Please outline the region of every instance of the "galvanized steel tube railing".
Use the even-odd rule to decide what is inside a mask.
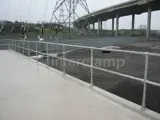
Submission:
[[[89,47],[85,46],[73,45],[57,43],[44,42],[32,41],[26,41],[16,40],[12,40],[12,43],[10,48],[16,51],[21,48],[23,52],[23,56],[24,54],[24,50],[28,50],[28,52],[28,53],[30,57],[30,53],[29,51],[36,52],[36,56],[38,57],[38,53],[44,55],[46,55],[47,59],[47,65],[49,65],[49,61],[48,59],[50,56],[48,52],[49,51],[48,46],[49,45],[54,45],[61,46],[62,48],[62,57],[54,56],[55,57],[59,59],[63,60],[63,73],[66,74],[66,62],[70,62],[76,64],[78,64],[84,66],[89,67],[91,71],[90,76],[90,83],[92,87],[94,85],[93,78],[93,69],[95,69],[106,72],[112,74],[120,76],[127,78],[128,78],[139,81],[143,83],[143,88],[142,105],[142,110],[145,110],[146,108],[146,96],[147,84],[160,87],[160,84],[155,82],[149,81],[148,78],[148,68],[149,56],[155,56],[160,57],[160,54],[156,53],[143,52],[133,51],[126,50],[108,49],[103,48]],[[144,76],[143,80],[142,78],[135,77],[130,75],[124,74],[117,72],[109,70],[103,68],[97,67],[93,65],[93,51],[96,50],[105,50],[113,52],[127,53],[139,55],[145,56],[145,63]],[[66,50],[64,49],[67,47],[71,47],[82,48],[89,49],[90,51],[90,59],[91,63],[90,64],[86,64],[79,62],[67,59],[65,54]],[[42,53],[43,52],[38,51],[38,44],[45,44],[46,46],[46,54]],[[30,43],[35,43],[36,50],[32,50],[30,47]],[[17,42],[22,43],[23,46],[21,46],[17,45]],[[23,45],[25,44],[28,43],[28,48],[27,48]],[[53,61],[52,59],[52,63],[53,65]]]

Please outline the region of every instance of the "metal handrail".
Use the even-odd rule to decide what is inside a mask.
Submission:
[[[0,48],[2,46],[7,46],[9,50],[10,48],[10,44],[0,44]]]
[[[36,41],[28,41],[16,40],[12,40],[12,46],[11,48],[15,49],[19,48],[23,49],[23,53],[24,55],[24,50],[35,52],[36,52],[36,57],[38,54],[39,53],[47,56],[47,65],[49,65],[49,63],[48,58],[51,57],[48,53],[48,45],[55,45],[62,46],[63,51],[62,52],[62,57],[54,56],[54,58],[57,58],[63,60],[63,73],[66,74],[65,67],[66,69],[66,62],[70,62],[76,64],[83,65],[81,66],[89,67],[91,69],[90,80],[90,85],[92,86],[94,85],[93,78],[93,69],[95,69],[106,72],[112,74],[120,76],[127,78],[128,78],[139,81],[143,83],[143,89],[142,106],[142,110],[146,110],[146,96],[147,84],[149,84],[155,86],[160,87],[160,84],[155,82],[149,81],[148,78],[148,68],[149,56],[155,56],[160,57],[160,54],[156,53],[142,52],[134,51],[124,50],[110,49],[100,48],[84,46],[74,45],[65,44],[57,43],[44,42]],[[103,68],[97,67],[93,65],[93,50],[105,50],[114,52],[118,52],[134,54],[141,55],[145,56],[145,65],[144,74],[144,78],[140,78],[132,76],[126,74],[122,74],[122,73],[109,70]],[[90,58],[91,62],[90,64],[86,64],[79,62],[67,59],[65,55],[65,47],[74,47],[81,48],[90,49],[91,53]],[[45,54],[37,50],[37,45],[39,44],[43,44],[47,45],[46,49],[46,53]],[[24,46],[18,46],[16,43],[18,42],[24,43],[28,43],[28,48],[27,48]],[[35,43],[36,45],[36,50],[32,50],[29,45],[29,43]],[[30,53],[27,54],[30,56]]]
[[[44,44],[42,43],[53,45],[63,46],[70,47],[83,48],[87,49],[102,50],[107,50],[113,52],[119,52],[128,53],[132,54],[143,55],[147,54],[151,56],[155,56],[160,57],[160,54],[159,53],[145,52],[136,51],[126,50],[111,49],[105,48],[100,48],[87,46],[75,45],[60,43],[47,42],[37,41],[24,41],[27,43],[27,42],[34,43],[40,43]],[[11,41],[25,42],[21,40],[20,40],[13,40]],[[10,39],[5,39],[8,40]]]

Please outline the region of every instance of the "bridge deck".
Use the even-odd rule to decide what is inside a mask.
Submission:
[[[97,94],[88,88],[80,85],[75,82],[69,80],[57,73],[52,71],[48,71],[47,68],[40,66],[39,65],[37,69],[37,64],[33,62],[29,62],[28,60],[23,57],[18,57],[17,53],[6,51],[0,51],[0,57],[1,55],[0,62],[0,120],[148,120],[148,118],[142,116],[128,109],[121,106],[102,96]]]

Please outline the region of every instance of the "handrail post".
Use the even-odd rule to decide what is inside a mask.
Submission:
[[[13,39],[11,43],[12,44],[11,47],[12,51],[13,49]]]
[[[63,72],[65,76],[66,70],[66,63],[65,58],[66,60],[65,51],[65,46],[63,44]]]
[[[8,44],[9,52],[11,51],[11,45],[9,43],[9,46]]]
[[[15,42],[13,40],[14,50],[15,52]]]
[[[19,45],[17,41],[17,51],[19,55]]]
[[[23,51],[23,55],[24,57],[24,53],[25,41],[23,41],[22,46]]]
[[[48,49],[48,43],[46,43],[46,49],[47,61],[47,66],[49,69],[49,60],[48,51],[49,47]]]
[[[18,41],[18,52],[20,58],[20,43]]]
[[[21,41],[20,42],[20,53],[22,56],[23,52],[23,48],[22,50],[23,45]]]
[[[90,49],[91,55],[91,60],[90,58],[91,62],[90,73],[90,83],[92,87],[93,85],[93,48]]]
[[[14,52],[14,44],[12,39],[12,49]]]
[[[14,44],[14,40],[13,43],[13,52],[14,50],[14,46],[15,48]]]
[[[144,78],[143,92],[142,105],[142,110],[145,111],[146,109],[146,96],[147,86],[147,82],[146,82],[148,78],[148,63],[149,59],[148,56],[148,52],[146,52],[145,57],[145,65]]]
[[[15,52],[17,52],[17,49],[16,46],[17,48],[16,44],[16,40],[15,42]]]
[[[38,53],[37,48],[38,50],[37,46],[37,42],[36,45],[36,54],[37,64],[38,62]]]
[[[28,41],[28,57],[30,57],[30,43]]]
[[[54,56],[52,56],[51,60],[52,58],[51,65],[53,68],[54,66]]]

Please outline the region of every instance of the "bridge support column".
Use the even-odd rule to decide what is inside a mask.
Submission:
[[[132,36],[134,36],[134,32],[135,22],[135,14],[132,14],[132,32],[131,30],[132,34],[131,32]]]
[[[88,29],[90,29],[90,23],[88,21]]]
[[[120,15],[116,14],[116,36],[118,36],[119,26],[119,16]]]
[[[103,28],[103,21],[100,21],[100,30],[104,29]]]
[[[85,28],[84,27],[83,23],[81,26],[81,29]]]
[[[79,29],[80,28],[80,24],[76,24],[76,26],[75,27]]]
[[[93,23],[93,30],[95,30],[95,23]]]
[[[114,36],[114,18],[112,18],[112,36]]]
[[[98,28],[97,33],[99,37],[100,34],[100,19],[98,17]]]
[[[152,11],[150,5],[148,8],[148,15],[147,22],[147,26],[146,35],[148,41],[150,36],[151,22],[151,13]]]
[[[80,30],[82,25],[80,23],[79,25],[78,23],[78,27]]]

